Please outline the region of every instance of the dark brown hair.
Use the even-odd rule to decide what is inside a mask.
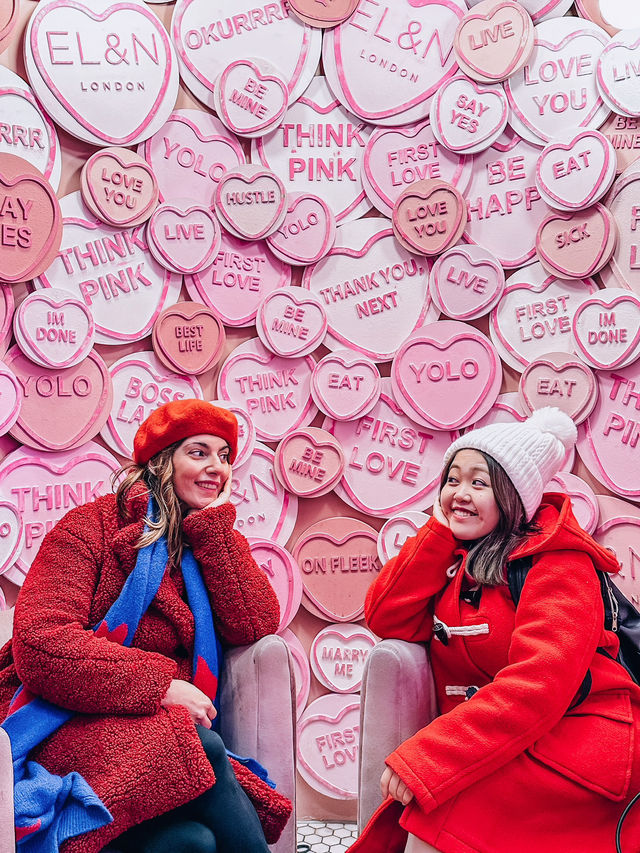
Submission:
[[[495,529],[482,538],[468,543],[467,570],[478,583],[495,586],[506,582],[505,568],[509,555],[530,535],[540,530],[538,525],[531,521],[527,522],[522,501],[512,482],[502,467],[488,454],[479,451],[487,463],[491,485],[499,513],[499,519]],[[440,491],[445,486],[455,455],[441,476]]]

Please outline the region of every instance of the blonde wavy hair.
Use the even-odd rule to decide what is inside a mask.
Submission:
[[[178,566],[181,562],[183,546],[182,532],[183,509],[173,486],[173,454],[182,442],[177,441],[162,450],[154,456],[142,467],[134,463],[124,466],[114,474],[112,483],[118,482],[116,493],[117,508],[122,518],[132,519],[128,502],[131,489],[138,483],[144,484],[155,500],[158,517],[154,520],[144,517],[147,528],[134,547],[139,550],[166,536],[170,566]]]

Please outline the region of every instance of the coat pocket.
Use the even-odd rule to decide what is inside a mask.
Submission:
[[[629,692],[625,691],[600,697],[602,701],[589,705],[590,714],[584,706],[572,713],[565,715],[554,728],[534,743],[528,751],[531,756],[568,778],[614,801],[620,801],[626,797],[630,783],[634,751],[634,723]]]

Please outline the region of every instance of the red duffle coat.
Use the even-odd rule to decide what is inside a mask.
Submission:
[[[32,753],[32,757],[50,771],[62,775],[74,770],[82,774],[115,818],[109,825],[67,841],[63,853],[95,853],[131,826],[172,809],[197,797],[216,782],[187,709],[181,706],[160,707],[172,678],[191,681],[194,626],[180,570],[165,573],[153,602],[141,620],[131,648],[95,635],[90,628],[101,620],[119,595],[138,558],[135,546],[143,530],[147,491],[138,485],[131,493],[132,520],[126,522],[118,513],[114,494],[70,511],[45,538],[17,600],[13,639],[0,651],[0,720],[4,717],[20,679],[28,689],[54,703],[79,713]],[[277,600],[267,580],[254,561],[245,538],[233,529],[235,508],[230,504],[189,514],[183,522],[183,534],[201,568],[208,591],[220,640],[233,645],[249,644],[278,629],[279,611]],[[291,802],[234,761],[235,772],[256,807],[269,842],[276,840],[291,814]]]
[[[369,591],[365,611],[369,626],[378,636],[416,642],[430,641],[430,653],[441,715],[398,747],[385,761],[415,793],[407,808],[388,798],[373,816],[351,853],[401,853],[409,831],[444,853],[615,853],[615,827],[626,803],[640,790],[640,689],[617,662],[596,651],[597,647],[617,655],[618,638],[603,629],[604,615],[600,586],[593,566],[613,574],[618,568],[615,558],[577,525],[567,497],[547,494],[535,518],[542,530],[513,552],[510,559],[531,555],[533,562],[516,611],[507,585],[483,587],[478,607],[460,597],[464,586],[472,586],[464,569],[464,555],[449,529],[432,518],[383,569]],[[434,615],[449,627],[476,626],[472,636],[452,635],[446,645],[432,636]],[[636,851],[640,837],[640,816],[632,811],[623,838],[623,850]],[[571,711],[570,707],[588,670],[593,682],[588,697]],[[472,686],[481,688],[467,701],[459,692]],[[446,571],[462,558],[458,571]]]

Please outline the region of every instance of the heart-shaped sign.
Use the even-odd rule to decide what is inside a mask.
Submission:
[[[237,347],[223,363],[218,379],[218,392],[220,397],[237,403],[245,409],[254,422],[258,437],[268,441],[280,441],[290,430],[310,424],[317,412],[310,395],[311,375],[316,362],[310,356],[287,358],[275,355],[265,348],[259,340],[252,339]]]
[[[1,153],[0,158],[0,194],[2,201],[0,208],[0,280],[13,284],[33,278],[47,269],[58,252],[62,235],[62,220],[58,200],[50,184],[30,162],[14,155]]]
[[[256,326],[258,335],[265,346],[277,355],[285,357],[293,357],[306,355],[314,350],[323,341],[327,328],[327,318],[325,309],[319,297],[301,288],[282,288],[267,295],[261,303],[256,319]]]
[[[506,127],[509,111],[509,107],[501,85],[481,86],[463,75],[459,74],[448,80],[441,86],[431,102],[430,113],[431,124],[435,134],[441,143],[454,152],[466,154],[476,153],[487,148],[498,139]]]
[[[469,183],[472,161],[445,148],[436,137],[428,119],[410,127],[388,128],[378,128],[371,136],[365,149],[362,170],[363,185],[370,200],[383,215],[391,217],[396,200],[403,190],[418,180],[431,179],[441,179],[464,192]]]
[[[462,71],[481,82],[496,82],[503,81],[522,68],[529,58],[534,45],[534,31],[531,17],[521,4],[507,0],[484,0],[475,7],[475,12],[466,14],[458,25],[454,39],[454,49],[458,63]]]
[[[273,541],[252,537],[248,537],[252,557],[268,579],[271,586],[276,594],[280,608],[280,620],[278,628],[278,633],[286,629],[298,611],[301,601],[303,588],[301,574],[298,566],[292,555],[284,548]]]
[[[432,505],[438,490],[443,454],[459,433],[450,431],[431,430],[408,418],[392,397],[390,380],[385,379],[379,400],[369,413],[354,421],[344,422],[327,419],[322,426],[333,434],[341,444],[347,461],[343,478],[335,488],[336,494],[351,506],[367,514],[386,518],[394,514],[408,510],[420,510]]]
[[[640,67],[640,28],[633,29],[625,27],[623,31],[615,35],[600,54],[597,64],[597,83],[599,92],[605,103],[615,112],[629,116],[640,116],[640,100],[637,83],[638,74],[635,70]]]
[[[12,436],[23,443],[38,450],[51,451],[64,451],[77,448],[97,435],[106,422],[113,400],[113,391],[107,365],[93,349],[83,361],[66,369],[52,370],[36,365],[21,352],[17,346],[10,349],[5,358],[7,365],[16,376],[22,388],[23,398],[19,415],[11,431]]]
[[[22,386],[15,374],[6,366],[0,362],[0,437],[8,432],[13,426],[17,420],[20,412],[23,398]]]
[[[218,79],[214,92],[216,111],[225,125],[235,133],[241,136],[249,136],[262,135],[272,130],[281,123],[288,105],[289,96],[287,84],[271,67],[267,68],[266,63],[253,61],[249,59],[236,59],[227,66]]]
[[[322,28],[333,27],[348,19],[358,6],[359,0],[333,0],[329,3],[312,0],[289,0],[288,4],[292,11],[303,21],[312,26]]]
[[[620,565],[619,571],[610,577],[628,599],[636,608],[640,607],[640,592],[637,571],[637,562],[640,551],[640,509],[627,502],[608,495],[597,495],[600,512],[599,524],[593,536],[599,544],[613,552]]]
[[[297,517],[298,501],[296,496],[286,491],[276,477],[274,470],[274,452],[260,442],[256,442],[253,452],[248,462],[239,470],[234,466],[231,502],[235,505],[237,514],[235,526],[244,535],[274,541],[284,546],[293,532]]]
[[[249,326],[255,323],[258,307],[264,297],[279,288],[285,288],[290,285],[292,272],[291,267],[273,255],[268,249],[265,241],[249,242],[234,238],[222,230],[219,254],[209,269],[185,278],[186,287],[191,299],[204,303],[215,311],[226,325],[237,327]]]
[[[50,289],[35,291],[27,296],[19,306],[14,316],[14,333],[18,344],[26,356],[35,363],[47,368],[60,369],[78,364],[88,355],[93,345],[95,336],[95,324],[90,310],[80,301],[70,298],[65,291]]]
[[[601,126],[600,131],[612,144],[615,152],[616,166],[616,171],[618,175],[626,170],[636,159],[636,151],[640,146],[640,129],[637,119],[612,113],[605,123]]]
[[[609,369],[626,366],[636,360],[640,355],[640,298],[625,290],[613,288],[607,288],[584,299],[578,307],[574,315],[572,327],[576,349],[583,360],[597,369]]]
[[[562,210],[576,210],[585,208],[602,198],[610,187],[616,175],[616,158],[613,146],[604,134],[595,130],[584,130],[577,133],[570,132],[561,140],[553,142],[546,146],[539,158],[536,170],[536,185],[544,200],[550,205]]]
[[[146,139],[159,129],[170,114],[178,93],[178,66],[174,50],[166,30],[158,18],[139,0],[116,3],[111,0],[91,0],[90,7],[79,0],[46,0],[30,18],[25,35],[25,63],[30,82],[38,98],[56,122],[74,135],[96,145],[131,145]]]
[[[114,451],[128,458],[133,454],[133,439],[140,424],[159,406],[174,400],[192,398],[203,399],[202,389],[197,381],[193,377],[182,376],[167,370],[152,352],[135,352],[121,358],[110,366],[109,371],[113,385],[113,403],[108,412],[108,418],[101,432],[101,436]]]
[[[430,324],[414,332],[399,349],[392,366],[391,377],[395,399],[409,417],[434,429],[441,430],[452,430],[467,426],[488,412],[498,396],[502,380],[502,371],[499,355],[489,340],[481,332],[461,322],[445,320]]]
[[[300,642],[296,635],[290,629],[286,628],[278,633],[286,643],[291,654],[293,666],[293,670],[296,693],[296,718],[299,719],[305,708],[307,703],[310,690],[311,674],[309,661],[307,652]]]
[[[598,396],[598,386],[592,371],[577,358],[567,353],[550,353],[537,359],[526,367],[520,378],[519,390],[522,401],[528,412],[550,405],[559,408],[571,417],[576,425],[585,420],[594,409]]]
[[[334,350],[347,347],[377,361],[388,361],[393,358],[398,347],[411,331],[437,316],[428,294],[428,266],[426,260],[416,258],[397,243],[387,220],[364,219],[338,227],[335,246],[325,258],[304,272],[302,285],[321,297],[328,316],[328,331],[324,344]]]
[[[335,624],[322,629],[313,640],[310,651],[310,658],[312,670],[320,683],[335,693],[350,694],[360,690],[365,663],[376,642],[375,636],[368,630],[359,625],[347,624]]]
[[[410,251],[421,255],[432,256],[440,254],[459,240],[466,225],[466,208],[464,199],[457,189],[443,181],[433,180],[418,181],[402,192],[396,202],[393,213],[393,228],[395,236],[404,247]]]
[[[601,277],[605,287],[629,289],[640,295],[640,253],[637,236],[638,222],[635,218],[638,214],[638,191],[640,187],[640,164],[632,163],[615,182],[611,191],[607,198],[607,207],[614,218],[618,227],[618,242],[609,266],[602,270]]]
[[[161,200],[172,200],[185,197],[198,200],[203,204],[213,208],[216,185],[227,170],[245,163],[245,157],[240,143],[216,117],[199,110],[178,110],[173,112],[165,124],[149,139],[140,146],[140,152],[151,167],[158,182]]]
[[[330,694],[321,696],[310,703],[298,721],[297,764],[299,774],[312,788],[325,796],[339,800],[355,800],[358,795],[358,784],[360,712],[360,697],[352,694],[344,695]]]
[[[571,498],[572,509],[577,521],[587,533],[593,534],[598,524],[599,516],[599,505],[593,489],[581,478],[570,473],[560,472],[545,485],[545,492],[559,492],[567,494]]]
[[[24,545],[24,527],[22,518],[15,504],[4,500],[0,500],[0,575],[5,575],[10,579],[10,573]]]
[[[112,148],[97,152],[88,159],[83,168],[81,176],[83,200],[92,212],[103,221],[115,227],[122,227],[138,225],[147,220],[151,215],[158,202],[159,190],[155,175],[147,163],[142,157],[128,149],[120,148]]]
[[[391,4],[381,4],[375,8],[360,6],[351,18],[325,35],[323,46],[324,69],[332,89],[350,111],[365,119],[384,123],[387,119],[397,126],[423,117],[428,113],[429,99],[440,86],[457,69],[452,47],[456,28],[466,9],[466,3],[455,0],[426,0],[418,4],[412,0],[396,0]]]
[[[636,405],[636,389],[640,387],[640,362],[636,361],[629,366],[612,371],[601,370],[595,373],[599,389],[599,400],[587,421],[580,426],[577,449],[588,470],[609,489],[622,497],[635,501],[640,501],[640,484],[636,471],[637,441],[640,434]]]
[[[218,183],[215,195],[216,211],[223,225],[236,236],[246,240],[260,240],[277,230],[286,215],[286,190],[281,180],[272,172],[253,166],[243,166],[226,172]]]
[[[505,282],[504,272],[498,260],[489,252],[480,246],[467,245],[453,247],[436,259],[431,271],[429,286],[431,296],[435,305],[451,319],[465,321],[478,318],[492,309],[499,301],[504,290]]]
[[[576,7],[579,14],[600,26],[611,36],[616,35],[620,30],[640,27],[640,8],[634,5],[630,5],[626,0],[576,0]]]
[[[515,131],[535,142],[547,142],[574,128],[597,128],[607,118],[609,110],[603,103],[596,86],[596,68],[598,58],[608,40],[606,35],[600,28],[588,21],[566,17],[541,23],[536,27],[533,51],[527,64],[505,82],[505,89],[512,111],[510,121]]]
[[[547,271],[562,278],[576,279],[591,276],[600,270],[609,262],[616,246],[618,234],[616,222],[606,207],[598,203],[584,210],[570,213],[556,212],[551,214],[540,224],[536,237],[536,246],[539,259]]]
[[[336,218],[324,200],[315,195],[301,193],[288,196],[287,210],[283,221],[277,230],[267,237],[267,243],[271,251],[286,263],[305,266],[315,263],[325,256],[334,244],[336,233]]]
[[[237,453],[233,465],[233,470],[236,471],[251,458],[255,446],[256,440],[255,427],[251,419],[243,408],[233,403],[223,400],[212,400],[212,404],[229,410],[234,414],[238,422],[238,438]]]
[[[378,536],[378,554],[383,565],[399,553],[407,539],[414,537],[430,518],[428,514],[422,512],[411,511],[389,518],[380,530]]]
[[[344,454],[338,442],[330,433],[316,427],[308,427],[290,432],[280,443],[276,451],[275,462],[276,475],[287,489],[300,497],[317,497],[331,491],[343,475],[345,463]]]
[[[381,390],[381,380],[380,373],[374,362],[349,350],[339,350],[323,357],[316,365],[313,372],[311,386],[311,394],[318,408],[326,415],[334,419],[347,421],[363,416],[377,403]]]
[[[55,288],[67,292],[90,308],[95,322],[97,343],[114,344],[138,340],[150,334],[156,318],[166,306],[177,302],[182,279],[160,266],[149,251],[143,226],[119,230],[97,221],[82,203],[80,192],[62,198],[61,206],[65,222],[60,252],[54,261],[35,283],[37,288]]]
[[[216,218],[209,208],[197,203],[184,200],[175,200],[170,203],[166,202],[158,206],[151,217],[147,230],[147,236],[149,248],[154,257],[162,266],[171,271],[186,275],[199,272],[210,267],[217,256],[221,240],[220,227]]]
[[[503,296],[490,315],[490,336],[502,359],[510,366],[520,372],[531,362],[550,352],[573,352],[571,333],[573,316],[582,299],[598,290],[593,280],[562,280],[548,275],[540,264],[534,264],[511,275],[507,280]]]
[[[226,336],[223,324],[216,314],[206,306],[195,302],[181,302],[162,312],[154,326],[152,339],[155,353],[161,362],[168,368],[182,374],[199,375],[212,368],[220,358],[226,340]]]
[[[16,505],[24,527],[24,544],[14,565],[3,573],[13,583],[21,585],[45,535],[63,515],[73,508],[94,500],[101,495],[111,492],[111,475],[121,467],[119,461],[101,446],[93,442],[88,442],[78,449],[57,453],[42,453],[36,450],[22,447],[7,455],[0,464],[0,496]],[[42,499],[47,495],[52,495],[50,499]]]
[[[377,553],[377,531],[369,525],[357,519],[345,517],[335,517],[317,522],[306,529],[295,542],[293,553],[301,572],[304,586],[302,604],[313,613],[328,622],[351,622],[362,618],[367,589],[380,571],[381,566]]]

